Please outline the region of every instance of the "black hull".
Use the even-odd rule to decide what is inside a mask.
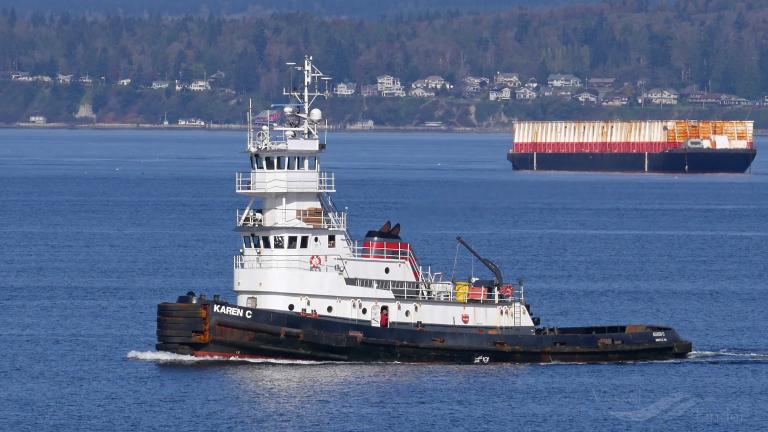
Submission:
[[[605,362],[672,359],[685,357],[692,349],[691,343],[681,339],[672,328],[657,326],[627,326],[529,329],[526,334],[514,333],[511,329],[452,327],[425,327],[405,326],[385,328],[372,327],[367,322],[354,322],[296,313],[253,309],[203,300],[198,303],[163,303],[158,306],[157,350],[199,356],[277,358],[324,361],[481,363],[500,362],[530,363],[565,362]],[[223,313],[219,311],[223,306],[229,312]]]
[[[528,153],[508,152],[508,159],[516,170],[559,171],[630,172],[675,173],[743,173],[748,170],[756,155],[756,149],[731,149],[723,150],[701,149],[681,149],[655,153]]]

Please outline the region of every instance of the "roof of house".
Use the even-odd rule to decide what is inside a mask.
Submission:
[[[548,80],[580,80],[579,78],[574,75],[570,74],[551,74],[548,76]]]

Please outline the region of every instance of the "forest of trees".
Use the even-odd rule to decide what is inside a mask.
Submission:
[[[459,10],[431,11],[376,20],[344,17],[324,17],[296,12],[240,16],[107,15],[101,16],[35,12],[23,13],[5,7],[0,12],[0,71],[23,71],[54,76],[58,73],[103,77],[106,84],[131,77],[135,94],[120,97],[141,98],[138,87],[159,79],[199,79],[220,71],[226,73],[222,85],[263,102],[275,99],[287,81],[285,62],[300,60],[305,53],[313,54],[319,67],[337,81],[347,80],[359,83],[374,83],[376,75],[388,73],[408,82],[434,73],[455,82],[467,74],[491,76],[498,70],[545,78],[551,72],[573,73],[581,77],[610,76],[631,84],[642,78],[653,85],[680,88],[693,85],[705,90],[728,93],[754,99],[768,93],[768,2],[757,0],[608,0],[545,8],[516,7],[501,11],[465,13]],[[0,92],[6,105],[9,95],[20,103],[33,104],[43,96],[1,85]],[[69,103],[77,100],[76,90],[47,90],[46,97]],[[172,102],[172,95],[162,95],[162,100],[144,104]],[[103,100],[102,107],[117,103],[113,100]],[[7,108],[0,106],[0,122]]]

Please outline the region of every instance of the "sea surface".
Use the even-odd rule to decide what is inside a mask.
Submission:
[[[544,325],[669,323],[694,344],[695,352],[686,360],[630,364],[450,365],[208,361],[154,352],[156,304],[192,290],[231,299],[232,255],[239,249],[234,229],[235,209],[246,202],[234,194],[234,172],[248,168],[242,132],[161,131],[22,130],[0,129],[0,431],[201,431],[524,430],[766,430],[768,416],[768,141],[759,139],[757,159],[748,175],[675,175],[514,172],[505,157],[510,135],[418,133],[330,134],[322,165],[336,174],[338,207],[348,207],[350,230],[357,237],[389,220],[401,223],[403,238],[412,243],[422,263],[443,271],[446,278],[488,274],[455,244],[459,234],[501,267],[507,279],[525,278],[527,299]]]

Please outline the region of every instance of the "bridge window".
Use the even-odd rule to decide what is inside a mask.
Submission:
[[[271,156],[270,158],[269,156],[264,158],[265,166],[266,166],[266,170],[274,170],[275,168],[275,161]]]
[[[288,249],[296,249],[297,247],[297,236],[289,236],[288,239]]]
[[[280,170],[285,170],[286,168],[286,158],[285,156],[281,156],[276,158],[277,160],[277,169]]]
[[[283,249],[284,247],[284,240],[283,236],[274,236],[274,248],[277,249]]]
[[[308,159],[308,170],[312,171],[317,170],[317,158],[315,157],[311,157],[309,158]]]
[[[306,170],[306,157],[302,157],[304,156],[300,157],[297,157],[297,164],[298,170]]]
[[[252,248],[251,236],[244,236],[243,239],[245,248]]]
[[[262,241],[262,248],[266,249],[270,249],[271,248],[270,237],[268,236],[263,236],[261,237]]]
[[[301,236],[300,248],[305,249],[308,247],[309,236]]]
[[[334,235],[328,235],[328,247],[331,248],[335,248],[336,244],[336,236]]]
[[[253,247],[255,248],[259,248],[260,247],[259,236],[254,235],[256,234],[251,234]]]
[[[288,170],[296,170],[297,168],[297,157],[293,156],[292,157],[288,157]]]
[[[260,156],[257,155],[252,158],[252,168],[255,170],[260,170],[264,169],[263,160]]]

